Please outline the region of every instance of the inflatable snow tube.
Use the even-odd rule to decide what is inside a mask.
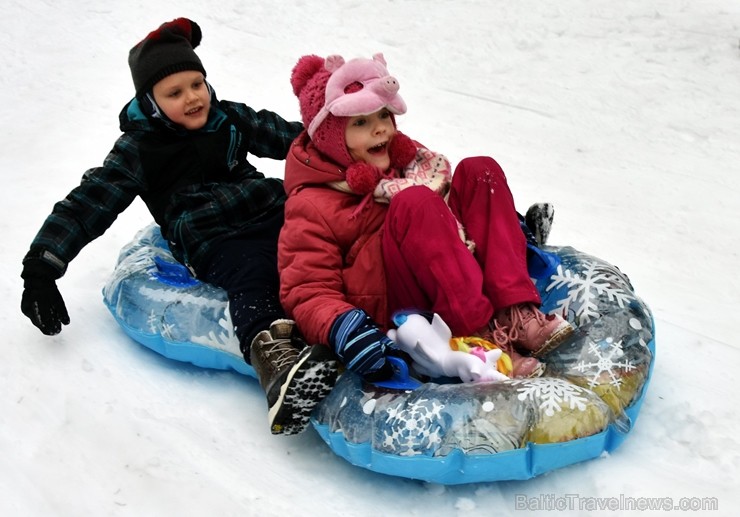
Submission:
[[[529,272],[542,296],[542,311],[562,313],[577,328],[572,338],[543,358],[547,366],[543,378],[510,380],[499,383],[454,383],[447,379],[424,383],[376,386],[347,371],[340,376],[332,393],[313,411],[312,424],[333,452],[353,464],[380,473],[444,484],[456,484],[529,478],[613,451],[627,438],[636,420],[651,376],[655,351],[653,318],[647,305],[635,294],[628,278],[615,266],[569,247],[548,247],[530,250]],[[104,300],[116,320],[131,338],[169,358],[209,368],[230,369],[255,377],[252,368],[244,362],[229,317],[224,291],[193,279],[188,270],[174,261],[156,224],[139,231],[134,240],[122,249],[117,266],[104,289]]]

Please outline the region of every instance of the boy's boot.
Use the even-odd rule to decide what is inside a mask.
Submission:
[[[313,409],[333,388],[337,375],[337,361],[330,349],[326,346],[320,345],[307,346],[301,339],[293,335],[294,321],[286,319],[280,319],[272,323],[269,330],[263,330],[253,338],[250,350],[250,361],[266,394],[268,405],[268,418],[272,434],[296,434],[301,432],[307,427]]]
[[[518,348],[529,352],[532,357],[540,357],[555,349],[574,332],[572,325],[558,315],[545,315],[534,304],[526,303],[511,306],[496,312],[494,317],[495,329],[493,335],[495,342],[510,343]]]
[[[525,217],[525,223],[535,237],[536,242],[539,247],[545,245],[549,236],[553,222],[554,216],[554,208],[552,204],[548,203],[535,203],[528,208]]]

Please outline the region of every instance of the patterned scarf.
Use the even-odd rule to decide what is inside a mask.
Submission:
[[[389,204],[394,196],[403,190],[412,186],[422,185],[426,186],[446,200],[450,187],[452,174],[450,163],[445,156],[423,147],[418,147],[415,158],[402,170],[390,169],[379,181],[373,192],[365,197],[353,214],[353,218],[364,206],[372,198],[375,202]],[[476,243],[467,239],[465,231],[461,223],[457,220],[458,233],[461,239],[472,253]],[[330,183],[329,185],[336,190],[348,193],[354,193],[345,180]]]

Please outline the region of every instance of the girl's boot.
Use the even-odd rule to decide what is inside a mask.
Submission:
[[[496,342],[510,343],[517,348],[527,351],[534,358],[540,357],[555,349],[575,331],[571,324],[558,315],[545,315],[533,303],[525,303],[511,306],[496,312],[494,316],[494,326],[493,337]]]

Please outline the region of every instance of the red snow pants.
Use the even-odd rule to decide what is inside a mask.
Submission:
[[[453,174],[448,204],[440,196],[424,186],[410,187],[393,196],[386,218],[382,241],[384,263],[387,277],[389,309],[393,312],[404,308],[437,312],[456,336],[470,335],[488,324],[495,311],[514,304],[529,302],[540,304],[540,296],[528,275],[526,259],[526,240],[520,226],[512,195],[501,167],[491,157],[473,157],[462,160]],[[468,238],[476,243],[474,253],[470,252],[458,234],[456,219],[464,226]]]

